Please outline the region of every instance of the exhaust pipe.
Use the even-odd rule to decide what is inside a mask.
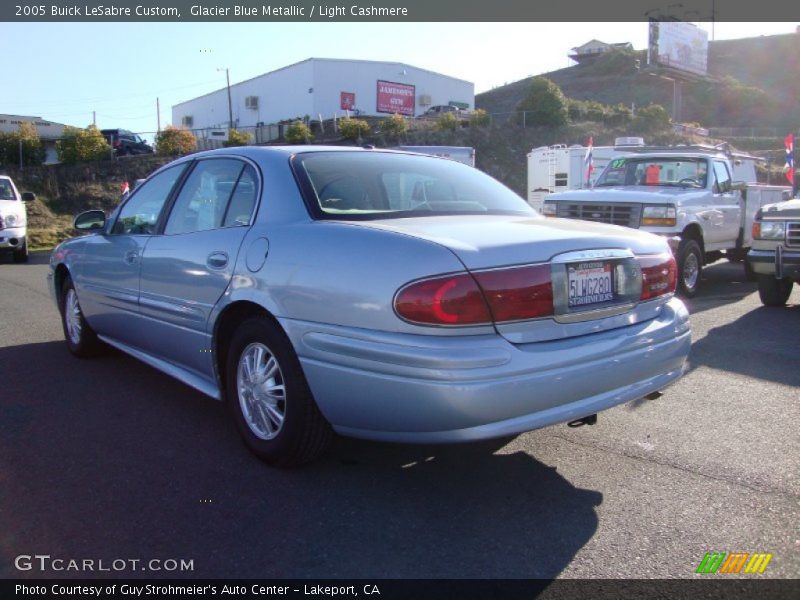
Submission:
[[[582,418],[567,423],[567,426],[573,428],[580,427],[584,425],[595,425],[597,422],[597,414],[593,414]]]

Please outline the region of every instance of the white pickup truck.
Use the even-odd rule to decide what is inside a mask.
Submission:
[[[35,199],[35,195],[30,192],[19,193],[12,179],[8,176],[0,175],[0,253],[11,253],[15,262],[20,263],[28,261],[27,226],[27,211],[24,203]]]
[[[757,184],[754,161],[746,163],[721,151],[675,147],[661,151],[627,153],[612,159],[591,188],[547,195],[541,211],[548,216],[603,222],[645,230],[667,238],[678,262],[678,291],[687,297],[695,296],[702,266],[717,260],[724,254],[731,260],[742,261],[751,243],[751,228],[756,212],[764,205],[785,200],[792,194],[789,187]],[[734,174],[741,180],[734,183]]]

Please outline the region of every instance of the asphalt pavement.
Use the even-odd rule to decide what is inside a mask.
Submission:
[[[58,313],[46,290],[47,254],[34,254],[29,265],[0,262],[0,578],[109,576],[102,572],[18,570],[19,555],[45,555],[66,560],[144,561],[111,574],[130,577],[381,578],[692,578],[705,552],[768,552],[774,555],[762,577],[798,577],[800,571],[800,291],[796,286],[787,309],[762,308],[753,284],[743,280],[741,265],[720,262],[705,269],[700,295],[687,303],[692,314],[693,344],[687,375],[659,398],[626,404],[600,414],[597,425],[572,429],[560,425],[493,442],[452,446],[409,446],[338,439],[324,458],[298,470],[275,470],[264,465],[246,451],[223,405],[117,351],[91,361],[72,358],[64,344]],[[192,561],[192,571],[143,571],[141,565],[153,560]]]

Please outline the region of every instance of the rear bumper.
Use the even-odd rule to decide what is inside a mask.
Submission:
[[[783,246],[779,246],[773,250],[764,250],[752,249],[748,252],[747,260],[756,274],[773,276],[777,278],[786,278],[800,281],[800,249],[787,249]]]
[[[691,343],[688,313],[680,300],[674,298],[664,305],[655,319],[614,330],[563,340],[514,345],[497,335],[447,337],[386,334],[328,328],[309,323],[281,321],[297,349],[307,380],[322,412],[340,434],[375,440],[424,443],[469,441],[504,436],[577,419],[665,388],[681,376]]]

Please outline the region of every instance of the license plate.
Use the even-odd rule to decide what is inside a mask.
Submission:
[[[611,301],[614,297],[612,274],[612,264],[599,261],[572,264],[568,266],[568,282],[569,286],[568,307],[579,307]]]

